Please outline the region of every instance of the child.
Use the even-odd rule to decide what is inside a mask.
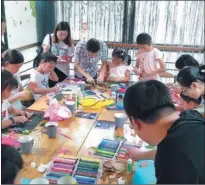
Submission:
[[[23,56],[19,51],[15,50],[8,50],[8,51],[5,56],[2,63],[2,69],[6,70],[12,73],[14,77],[18,82],[18,87],[12,91],[11,95],[8,99],[9,103],[12,104],[13,107],[17,109],[23,109],[23,107],[20,101],[20,99],[22,99],[25,94],[23,90],[24,90],[21,84],[21,81],[18,72],[19,70],[22,66],[24,61],[24,57]]]
[[[184,110],[191,109],[195,109],[199,108],[202,101],[202,97],[201,96],[197,99],[194,99],[188,96],[187,96],[181,92],[180,95],[181,98],[183,103],[183,108]]]
[[[33,90],[35,100],[36,100],[42,95],[53,92],[55,93],[59,91],[59,89],[60,88],[56,87],[49,88],[48,81],[49,79],[55,82],[59,81],[58,80],[58,77],[54,71],[57,61],[57,57],[51,53],[49,52],[45,52],[47,53],[42,54],[40,63],[37,68],[32,71],[30,78],[30,82],[37,82],[38,86],[38,87],[32,89],[32,92]]]
[[[1,111],[2,117],[2,128],[6,128],[10,126],[15,125],[20,123],[24,123],[29,121],[30,114],[24,111],[20,110],[18,110],[12,107],[7,99],[10,97],[12,90],[18,87],[18,82],[13,76],[11,73],[5,70],[2,70],[1,76],[2,78],[1,86],[2,100],[2,113]],[[12,115],[14,116],[10,118],[9,118],[9,114]]]
[[[108,81],[115,82],[128,82],[130,79],[130,69],[129,65],[131,64],[131,59],[130,55],[127,55],[126,52],[120,49],[114,49],[112,53],[112,61],[111,63],[107,63],[108,65],[108,71],[109,69],[108,77]]]
[[[10,146],[4,145],[2,143],[1,148],[1,170],[2,168],[1,175],[1,183],[4,184],[21,184],[20,179],[19,171],[23,168],[23,161],[21,156],[19,152],[14,148]]]
[[[156,48],[155,48],[151,45],[152,41],[151,36],[146,33],[142,33],[138,35],[136,41],[139,47],[139,49],[136,54],[136,65],[134,71],[137,74],[135,75],[139,75],[139,79],[144,80],[151,80],[149,79],[157,80],[159,77],[158,73],[165,72],[166,68],[165,67],[165,63],[162,58],[162,53]]]

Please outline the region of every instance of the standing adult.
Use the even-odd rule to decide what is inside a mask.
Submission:
[[[94,79],[97,79],[98,84],[99,83],[103,82],[107,64],[106,65],[107,59],[107,46],[104,42],[96,40],[98,39],[91,38],[90,40],[86,41],[79,41],[76,46],[74,54],[75,72],[75,77],[81,79],[85,78],[87,82],[91,83],[95,83]],[[98,63],[101,59],[102,62],[101,69],[98,75]]]
[[[74,51],[74,46],[72,42],[71,33],[71,31],[69,23],[67,22],[61,21],[63,22],[58,23],[55,28],[54,33],[50,34],[47,34],[44,39],[42,44],[43,50],[44,53],[49,51],[49,50],[58,57],[58,59],[56,67],[54,70],[58,77],[60,82],[67,78],[69,75],[70,69],[69,64],[72,60],[72,58]],[[49,80],[49,86],[51,87],[55,86],[56,82]]]
[[[1,59],[3,59],[8,49],[2,39],[6,31],[6,23],[4,18],[2,16],[1,19]]]

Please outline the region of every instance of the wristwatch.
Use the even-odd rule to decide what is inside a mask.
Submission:
[[[16,124],[15,120],[11,117],[11,118],[8,119],[11,120],[12,124],[11,123],[12,126],[16,125]]]

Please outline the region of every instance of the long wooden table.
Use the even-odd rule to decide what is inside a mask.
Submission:
[[[58,134],[57,139],[49,139],[47,135],[41,132],[42,127],[38,126],[36,130],[29,134],[34,138],[35,142],[36,140],[32,154],[27,155],[23,154],[24,167],[21,171],[21,178],[27,178],[31,179],[42,176],[42,173],[38,172],[36,168],[31,168],[31,162],[35,162],[38,166],[42,163],[47,164],[57,153],[61,148],[65,148],[69,153],[70,155],[79,156],[84,156],[91,157],[93,153],[90,153],[90,147],[98,145],[102,138],[114,139],[114,135],[113,131],[109,130],[96,129],[94,126],[96,120],[92,120],[81,118],[74,117],[69,119],[59,122],[59,129],[61,129],[63,133],[70,136],[73,139],[70,139]],[[82,111],[89,112],[95,112],[99,114],[98,120],[103,120],[114,121],[114,114],[117,112],[124,112],[122,111],[112,111],[104,109],[97,109],[87,108]],[[47,107],[47,100],[46,96],[43,96],[37,100],[32,106],[28,107],[28,111],[44,111]],[[130,134],[130,129],[128,124],[125,124],[126,137],[133,141],[133,137]],[[129,183],[131,183],[132,177],[133,174],[128,174],[126,178],[129,179]],[[98,183],[102,184],[108,183],[108,180],[102,180]],[[117,183],[115,181],[111,183]]]

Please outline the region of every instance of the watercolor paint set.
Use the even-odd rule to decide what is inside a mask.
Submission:
[[[100,160],[99,159],[87,158],[78,158],[73,156],[61,154],[58,154],[51,163],[50,166],[46,172],[45,171],[44,177],[48,179],[49,183],[54,184],[56,184],[59,178],[64,177],[62,176],[69,175],[75,177],[79,185],[80,184],[96,184],[100,177],[102,172],[102,164]]]
[[[143,141],[139,141],[138,144],[129,143],[124,141],[119,141],[107,139],[102,139],[102,140],[98,146],[94,154],[94,156],[105,159],[108,159],[124,161],[125,160],[125,156],[128,148],[141,148]]]

